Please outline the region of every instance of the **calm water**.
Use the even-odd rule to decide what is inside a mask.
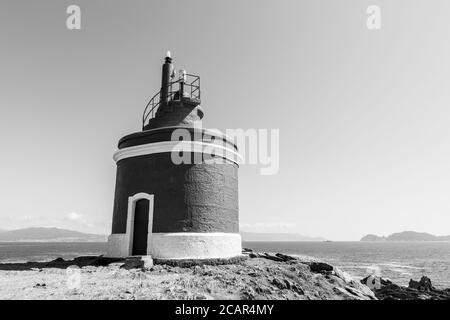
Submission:
[[[39,261],[49,261],[61,257],[65,259],[70,259],[79,256],[104,254],[106,251],[106,243],[87,242],[75,243],[68,243],[50,242],[44,243],[36,242],[4,243],[0,242],[0,262],[16,262]]]
[[[265,252],[281,252],[289,254],[306,255],[316,257],[340,268],[359,278],[368,274],[370,268],[379,268],[382,276],[392,279],[396,283],[407,285],[410,279],[419,279],[423,274],[431,278],[436,287],[450,288],[450,242],[414,243],[397,243],[393,242],[385,243],[350,242],[244,242],[242,246]],[[106,243],[0,243],[0,262],[48,261],[60,257],[67,259],[83,255],[96,255],[103,254],[106,250]]]

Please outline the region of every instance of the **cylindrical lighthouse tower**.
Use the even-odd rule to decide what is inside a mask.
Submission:
[[[169,52],[162,67],[162,79],[161,90],[150,100],[144,112],[141,132],[132,133],[120,139],[114,158],[117,164],[117,174],[113,214],[112,233],[108,240],[108,257],[121,257],[149,255],[156,259],[214,259],[235,257],[241,255],[241,238],[239,234],[238,199],[238,157],[237,148],[232,140],[220,132],[203,129],[201,123],[203,112],[200,106],[200,78],[182,71],[177,74],[174,70]]]

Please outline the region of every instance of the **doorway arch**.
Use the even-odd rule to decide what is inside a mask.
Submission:
[[[142,208],[146,208],[145,202],[146,204],[148,200],[148,217],[147,215],[148,222],[147,225],[142,228],[139,228],[136,232],[141,232],[145,229],[147,234],[144,240],[139,241],[146,241],[145,246],[145,252],[139,252],[139,255],[150,255],[152,235],[154,203],[154,195],[149,194],[145,193],[138,193],[128,198],[127,223],[127,230],[126,232],[129,240],[128,255],[132,256],[136,250],[133,250],[134,247],[139,249],[137,250],[142,250],[142,243],[135,247],[133,242],[137,239],[141,239],[142,235],[138,235],[135,239],[135,222],[141,222],[146,220],[142,215],[147,214],[147,212],[142,212]],[[138,210],[138,216],[136,220],[136,207]]]

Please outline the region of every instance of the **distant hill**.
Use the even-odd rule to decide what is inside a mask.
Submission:
[[[103,242],[107,240],[107,236],[103,235],[92,234],[88,234],[70,230],[55,228],[29,228],[7,231],[0,231],[0,242],[24,242],[26,241],[35,242]]]
[[[240,232],[243,241],[269,241],[267,242],[276,241],[326,241],[326,239],[319,237],[314,237],[304,236],[299,234],[285,233],[256,233],[244,232]]]
[[[369,234],[361,238],[360,241],[370,242],[379,241],[386,241],[386,237],[381,237],[373,234]]]
[[[360,241],[370,242],[371,241],[450,241],[450,236],[437,236],[427,233],[422,233],[411,231],[403,231],[405,232],[395,233],[390,235],[386,237],[382,236],[382,237],[376,235],[370,234],[363,237]]]

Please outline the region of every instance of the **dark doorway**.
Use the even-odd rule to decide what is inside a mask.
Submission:
[[[149,218],[149,201],[145,199],[141,199],[136,202],[135,207],[134,225],[133,234],[133,244],[132,255],[147,255],[148,226]]]

